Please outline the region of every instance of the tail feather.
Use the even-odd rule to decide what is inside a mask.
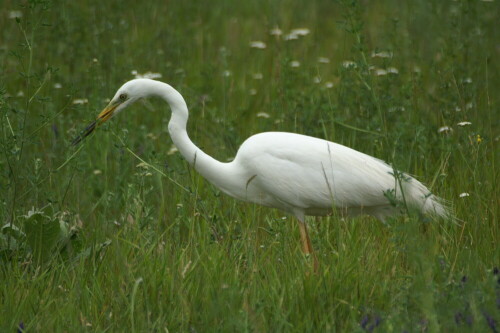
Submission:
[[[404,199],[409,207],[416,209],[424,215],[438,217],[447,219],[448,218],[453,219],[449,203],[443,199],[431,193],[427,187],[412,177],[409,182],[405,182],[404,189],[405,195]]]
[[[422,210],[425,215],[431,215],[443,218],[451,217],[451,211],[448,204],[442,198],[432,195],[425,199],[423,205]]]

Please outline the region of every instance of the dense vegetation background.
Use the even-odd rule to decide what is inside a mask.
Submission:
[[[301,1],[297,0],[253,1],[22,1],[2,0],[0,8],[0,222],[0,331],[57,331],[297,331],[500,331],[499,173],[500,31],[499,1]],[[251,134],[271,130],[296,132],[328,139],[380,158],[424,181],[438,195],[450,201],[458,220],[454,222],[402,217],[383,224],[369,217],[343,220],[337,216],[309,220],[311,237],[321,263],[320,273],[311,275],[311,262],[302,255],[296,222],[282,212],[239,202],[222,194],[193,171],[174,149],[167,130],[170,111],[160,100],[138,103],[89,137],[81,146],[71,147],[70,141],[104,106],[123,82],[141,75],[159,78],[177,88],[184,96],[192,114],[187,128],[192,139],[207,152],[222,161],[231,160],[240,144]]]

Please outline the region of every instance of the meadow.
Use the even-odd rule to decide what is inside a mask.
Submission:
[[[498,159],[500,134],[500,10],[499,1],[396,1],[317,0],[193,1],[88,1],[2,0],[0,10],[0,331],[5,332],[405,332],[500,332],[500,192]],[[301,252],[298,223],[283,212],[237,201],[220,192],[195,172],[175,150],[166,128],[171,114],[166,103],[154,99],[138,103],[98,129],[77,147],[70,142],[104,107],[123,82],[142,75],[168,82],[182,93],[191,112],[187,130],[195,144],[220,161],[231,161],[240,144],[250,135],[265,131],[290,131],[331,140],[374,156],[416,177],[449,202],[457,219],[452,221],[403,216],[382,223],[369,216],[347,219],[335,216],[308,219],[310,235],[320,263],[319,273],[311,274],[311,261]]]

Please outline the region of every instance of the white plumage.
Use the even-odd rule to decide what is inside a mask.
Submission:
[[[233,162],[227,164],[227,175],[236,175],[230,179],[240,179],[239,183],[226,184],[222,182],[214,184],[233,197],[284,210],[294,214],[300,219],[305,215],[325,215],[331,212],[333,206],[340,209],[340,213],[353,216],[365,213],[382,220],[399,212],[400,208],[396,208],[386,195],[388,191],[394,190],[394,196],[397,201],[425,214],[445,216],[446,210],[438,199],[422,184],[413,178],[403,175],[404,180],[396,181],[393,168],[380,160],[339,144],[316,138],[292,133],[268,132],[252,136],[242,144]],[[245,179],[250,181],[247,186]]]
[[[228,163],[223,163],[214,159],[195,146],[186,132],[188,109],[182,95],[166,83],[147,79],[137,79],[125,83],[118,91],[108,106],[101,113],[95,122],[88,126],[83,136],[88,135],[100,124],[119,112],[138,99],[151,96],[157,96],[165,100],[171,107],[172,115],[168,128],[173,141],[181,153],[191,165],[210,182],[227,194],[237,199],[283,210],[297,217],[300,222],[303,245],[306,252],[312,251],[304,219],[306,215],[327,215],[335,208],[343,215],[350,216],[369,214],[381,220],[400,213],[402,208],[394,205],[394,200],[423,214],[445,217],[449,212],[439,198],[431,194],[425,186],[414,178],[404,174],[400,177],[395,177],[393,168],[380,160],[342,145],[317,138],[287,132],[268,132],[255,135],[247,139],[241,146],[234,160]],[[81,141],[81,136],[74,143]]]

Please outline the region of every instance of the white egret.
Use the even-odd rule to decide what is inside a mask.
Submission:
[[[432,194],[428,188],[414,178],[398,172],[381,160],[339,144],[313,137],[293,133],[279,132],[267,132],[253,135],[242,144],[232,162],[226,163],[215,160],[200,149],[190,140],[186,128],[188,117],[188,110],[185,100],[177,90],[165,83],[148,79],[135,79],[124,84],[117,92],[109,104],[73,143],[78,143],[84,137],[90,134],[96,127],[141,98],[157,96],[166,101],[170,106],[172,114],[168,127],[169,132],[175,145],[184,158],[208,181],[225,193],[237,199],[279,209],[295,216],[299,222],[302,244],[305,253],[313,253],[306,226],[305,215],[320,216],[330,214],[334,208],[343,216],[370,215],[382,221],[402,211],[393,203],[399,201],[425,215],[446,217],[449,211],[441,199]]]

